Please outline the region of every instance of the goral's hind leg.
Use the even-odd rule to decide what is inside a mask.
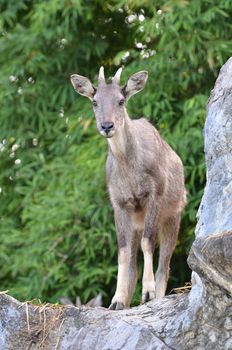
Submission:
[[[169,276],[169,270],[170,262],[173,252],[175,248],[179,230],[180,222],[180,214],[176,214],[178,215],[167,218],[164,222],[159,233],[160,247],[158,268],[155,277],[156,285],[155,298],[161,298],[165,296],[166,289]]]
[[[132,299],[137,282],[138,277],[137,268],[137,256],[139,245],[140,245],[141,235],[137,230],[134,230],[133,235],[131,238],[130,243],[130,252],[129,271],[129,286],[128,284],[129,289],[128,291],[130,300]]]
[[[147,211],[145,219],[144,231],[143,236],[141,242],[141,247],[143,252],[144,260],[144,265],[142,285],[142,302],[149,301],[155,297],[155,282],[153,268],[153,256],[155,245],[157,239],[158,233],[159,205],[158,201],[154,202],[154,198],[152,196],[148,203],[147,207]]]

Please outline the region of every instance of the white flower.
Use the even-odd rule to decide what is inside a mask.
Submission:
[[[11,149],[13,153],[14,152],[19,148],[19,145],[18,144],[14,144]]]
[[[13,75],[12,74],[9,78],[9,81],[12,82],[16,82],[17,81],[17,77]]]
[[[38,139],[37,138],[33,138],[32,142],[33,146],[37,146],[38,144]]]

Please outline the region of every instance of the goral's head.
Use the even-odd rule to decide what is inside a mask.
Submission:
[[[95,115],[98,129],[101,135],[107,138],[113,137],[124,123],[124,120],[127,114],[125,105],[127,100],[133,95],[143,89],[146,83],[148,75],[147,71],[141,71],[132,75],[128,80],[125,86],[121,87],[120,84],[120,77],[122,69],[120,67],[109,84],[105,82],[104,69],[102,66],[99,71],[98,82],[97,88],[93,86],[93,85],[89,79],[83,76],[75,74],[71,75],[71,81],[75,91],[84,96],[88,97],[92,102],[93,108]]]

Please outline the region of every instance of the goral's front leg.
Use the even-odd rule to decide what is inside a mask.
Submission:
[[[128,264],[129,266],[129,256],[127,247],[122,247],[124,248],[119,248],[118,259],[118,268],[117,285],[115,294],[113,298],[112,299],[109,309],[114,310],[121,310],[128,307],[130,302],[129,299],[128,291],[129,275],[128,273],[129,269]]]
[[[129,307],[130,303],[131,296],[129,283],[130,283],[129,277],[130,265],[130,245],[132,232],[131,217],[130,213],[126,210],[118,206],[114,206],[114,212],[116,228],[118,245],[118,266],[117,285],[115,294],[111,302],[109,309],[114,310],[120,310]]]
[[[141,243],[144,259],[144,267],[142,285],[142,303],[144,303],[151,300],[155,298],[155,281],[153,269],[153,252],[154,248],[153,247],[153,243],[149,238],[145,237],[143,237]]]

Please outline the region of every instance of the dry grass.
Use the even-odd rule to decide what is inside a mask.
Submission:
[[[21,304],[19,308],[25,307],[26,321],[28,340],[29,344],[26,350],[30,350],[35,343],[38,349],[46,349],[46,341],[53,331],[55,334],[55,345],[54,350],[57,350],[59,345],[61,333],[61,328],[63,324],[64,320],[62,317],[66,306],[46,303],[42,304],[35,303],[36,298],[35,300],[27,301]],[[38,318],[36,320],[36,315],[33,315],[33,321],[31,320],[32,316],[30,316],[31,312],[35,312],[38,314]],[[30,310],[31,306],[34,309]],[[54,337],[53,333],[51,337]]]
[[[169,295],[170,294],[174,292],[176,294],[180,294],[189,292],[191,290],[192,286],[191,282],[186,282],[184,286],[176,288],[174,288],[170,291]]]

